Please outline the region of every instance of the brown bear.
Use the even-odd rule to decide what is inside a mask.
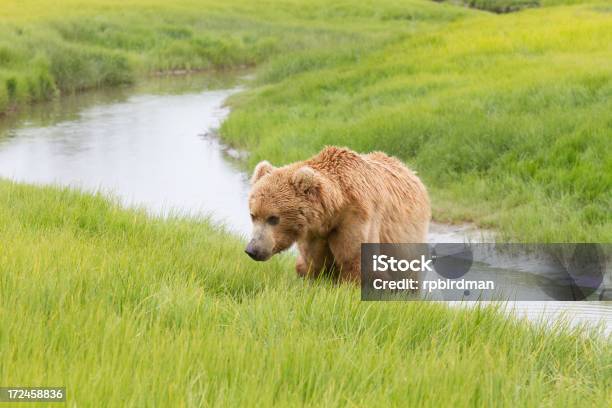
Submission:
[[[425,243],[431,214],[429,199],[426,189],[418,177],[398,160],[381,152],[359,154],[347,148],[327,147],[308,160],[276,168],[266,161],[260,162],[256,167],[251,179],[252,188],[249,195],[249,205],[253,226],[253,235],[245,251],[252,259],[263,261],[297,243],[299,254],[296,266],[297,273],[302,276],[319,277],[323,272],[343,281],[360,281],[360,253],[361,243]]]

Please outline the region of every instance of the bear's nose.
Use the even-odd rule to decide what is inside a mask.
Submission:
[[[253,243],[251,241],[247,246],[245,250],[245,253],[254,260],[260,260],[261,258],[259,252],[254,247]]]
[[[248,247],[247,247],[244,252],[250,257],[255,260],[256,260],[257,257],[255,252],[253,250]]]

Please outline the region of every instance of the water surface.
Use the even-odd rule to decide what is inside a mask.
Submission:
[[[210,214],[215,221],[226,224],[237,233],[247,233],[250,227],[246,197],[248,189],[244,174],[237,170],[227,159],[224,148],[212,134],[229,111],[222,103],[237,89],[210,89],[213,84],[197,77],[185,79],[171,78],[160,79],[144,88],[93,92],[67,98],[66,103],[36,106],[31,112],[23,113],[19,120],[0,130],[0,176],[31,183],[71,185],[89,191],[101,190],[116,195],[124,204],[142,206],[155,213],[179,212],[185,214]]]

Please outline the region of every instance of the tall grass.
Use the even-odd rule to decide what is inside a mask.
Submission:
[[[251,150],[249,165],[264,157],[279,164],[303,158],[329,143],[344,144],[359,150],[381,149],[401,157],[417,169],[431,189],[437,218],[445,220],[472,219],[523,240],[610,240],[610,128],[610,18],[605,3],[565,6],[501,16],[421,0],[311,2],[288,0],[260,3],[246,1],[66,0],[8,1],[0,6],[0,111],[76,90],[128,83],[158,71],[258,66],[251,89],[231,100],[234,110],[221,132],[226,141]],[[300,281],[293,272],[291,255],[257,265],[242,254],[243,243],[201,219],[178,217],[162,219],[122,208],[108,199],[53,187],[31,187],[0,180],[0,385],[66,386],[69,406],[305,405],[310,406],[610,406],[612,381],[611,342],[584,328],[570,329],[560,324],[547,328],[503,317],[492,308],[454,309],[435,303],[361,303],[357,287]]]
[[[571,330],[558,325],[550,329],[504,318],[492,308],[452,309],[436,303],[360,303],[357,288],[304,281],[294,276],[287,256],[262,265],[250,261],[242,252],[242,242],[198,219],[173,218],[166,220],[149,217],[142,212],[124,209],[104,198],[51,187],[39,188],[0,181],[0,356],[0,385],[66,385],[69,406],[265,406],[270,404],[320,406],[607,406],[610,402],[612,348],[609,341],[587,330]]]

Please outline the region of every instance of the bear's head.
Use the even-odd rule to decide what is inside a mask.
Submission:
[[[258,261],[265,261],[275,254],[287,249],[306,232],[306,228],[311,228],[316,222],[317,209],[321,207],[320,197],[322,188],[322,178],[320,174],[310,167],[302,164],[297,164],[276,168],[266,161],[262,161],[256,167],[251,179],[251,191],[249,195],[249,206],[253,227],[252,237],[245,250],[250,257]]]

